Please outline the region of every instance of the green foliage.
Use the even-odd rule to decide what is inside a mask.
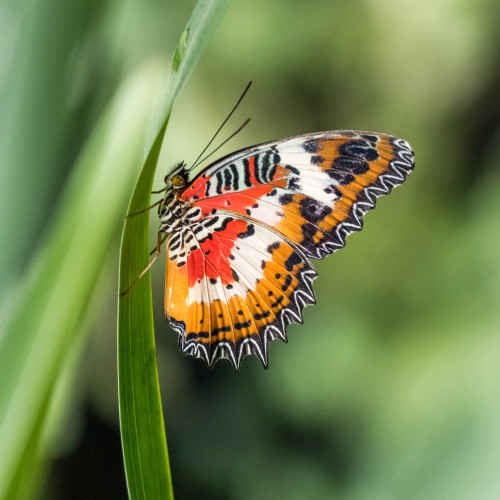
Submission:
[[[122,217],[139,159],[146,123],[151,113],[151,94],[158,77],[156,68],[143,69],[125,84],[104,114],[81,155],[58,207],[57,214],[48,231],[43,245],[35,254],[25,278],[19,287],[7,321],[3,326],[0,347],[0,379],[2,383],[0,394],[0,440],[2,447],[0,458],[0,498],[6,498],[7,491],[12,491],[12,481],[26,481],[18,474],[21,467],[37,453],[40,430],[47,407],[47,403],[72,344],[75,332],[83,318],[117,221]],[[120,164],[120,176],[115,170]]]

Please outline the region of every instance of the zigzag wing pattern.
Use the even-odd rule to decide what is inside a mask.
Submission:
[[[237,369],[246,354],[256,354],[266,367],[268,342],[276,338],[286,339],[286,326],[292,322],[302,322],[302,308],[315,302],[312,284],[316,274],[308,258],[322,258],[344,246],[347,235],[362,228],[362,215],[375,206],[376,198],[389,192],[404,181],[413,168],[413,154],[407,142],[392,136],[358,131],[335,131],[305,135],[259,145],[232,154],[216,162],[199,175],[179,196],[179,201],[192,207],[188,223],[168,241],[165,311],[171,325],[178,333],[181,350],[202,359],[210,365],[220,358],[228,358]]]

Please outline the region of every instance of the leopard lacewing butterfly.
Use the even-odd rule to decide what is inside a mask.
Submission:
[[[182,162],[165,178],[164,198],[159,202],[160,226],[158,252],[161,240],[166,240],[165,314],[170,325],[178,334],[181,351],[202,359],[210,366],[219,359],[227,358],[237,370],[244,356],[254,353],[267,368],[269,342],[277,338],[287,341],[286,328],[291,323],[302,323],[304,306],[316,303],[312,285],[317,275],[310,259],[321,259],[343,247],[349,233],[361,230],[363,214],[375,207],[377,197],[387,194],[406,179],[414,165],[414,155],[408,143],[396,137],[385,134],[350,130],[313,133],[260,144],[233,153],[214,162],[193,179],[189,179],[189,171]]]
[[[367,211],[375,207],[376,199],[404,182],[414,166],[414,155],[407,141],[387,134],[351,130],[318,132],[264,143],[234,152],[214,162],[193,178],[189,176],[195,166],[203,162],[245,126],[249,120],[210,154],[199,160],[236,109],[250,87],[251,81],[234,107],[204,150],[189,169],[182,161],[165,178],[165,188],[152,193],[163,193],[162,198],[135,216],[157,206],[160,219],[156,255],[139,277],[145,274],[159,255],[162,244],[166,242],[165,314],[170,326],[179,334],[179,346],[183,352],[202,359],[211,367],[218,359],[227,358],[238,371],[244,357],[254,353],[267,368],[269,342],[278,338],[287,342],[286,330],[289,323],[303,323],[303,308],[316,302],[312,284],[317,275],[310,259],[321,259],[343,247],[349,234],[362,229],[362,218]],[[119,295],[124,296],[134,284]]]

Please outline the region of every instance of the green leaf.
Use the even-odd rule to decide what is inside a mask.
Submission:
[[[129,495],[131,499],[171,499],[173,495],[156,362],[150,274],[146,274],[140,281],[136,280],[149,263],[149,246],[148,237],[149,211],[145,213],[128,218],[125,223],[121,247],[119,289],[121,293],[128,290],[119,300],[118,327],[118,366],[120,417],[123,451]],[[163,103],[159,110],[159,124],[130,202],[129,214],[137,213],[149,206],[154,175],[164,135],[175,99],[200,57],[216,27],[230,4],[230,0],[199,0],[186,27],[183,32],[171,66]]]
[[[14,292],[10,304],[9,317],[0,326],[0,378],[1,382],[0,401],[0,499],[7,498],[9,490],[13,491],[21,475],[37,463],[31,458],[37,454],[40,432],[48,402],[74,341],[75,334],[83,320],[92,293],[117,226],[125,211],[128,195],[133,184],[137,165],[141,157],[144,141],[144,129],[152,114],[152,97],[157,90],[159,78],[158,67],[141,68],[136,75],[126,81],[99,121],[73,171],[41,248],[32,250],[34,257],[23,281]]]

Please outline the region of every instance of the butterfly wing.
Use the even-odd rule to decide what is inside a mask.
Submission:
[[[267,227],[216,209],[174,240],[167,257],[167,271],[165,301],[165,310],[171,326],[179,333],[179,342],[182,350],[196,357],[201,357],[210,365],[220,358],[228,358],[237,369],[244,355],[254,353],[267,367],[267,350],[269,341],[278,337],[286,341],[286,326],[292,322],[302,322],[302,310],[305,305],[315,303],[311,284],[317,274],[306,257],[291,243]]]
[[[315,301],[312,284],[316,274],[308,258],[322,258],[344,246],[347,235],[362,228],[362,216],[375,205],[376,198],[389,192],[404,181],[413,167],[413,152],[405,141],[388,135],[354,131],[337,131],[304,135],[263,144],[234,153],[208,167],[180,196],[193,206],[193,221],[189,228],[171,238],[168,245],[165,311],[171,325],[179,334],[181,349],[205,360],[210,365],[220,357],[229,358],[237,369],[246,354],[255,353],[266,366],[268,341],[276,338],[286,339],[286,326],[292,322],[302,322],[302,309]]]

